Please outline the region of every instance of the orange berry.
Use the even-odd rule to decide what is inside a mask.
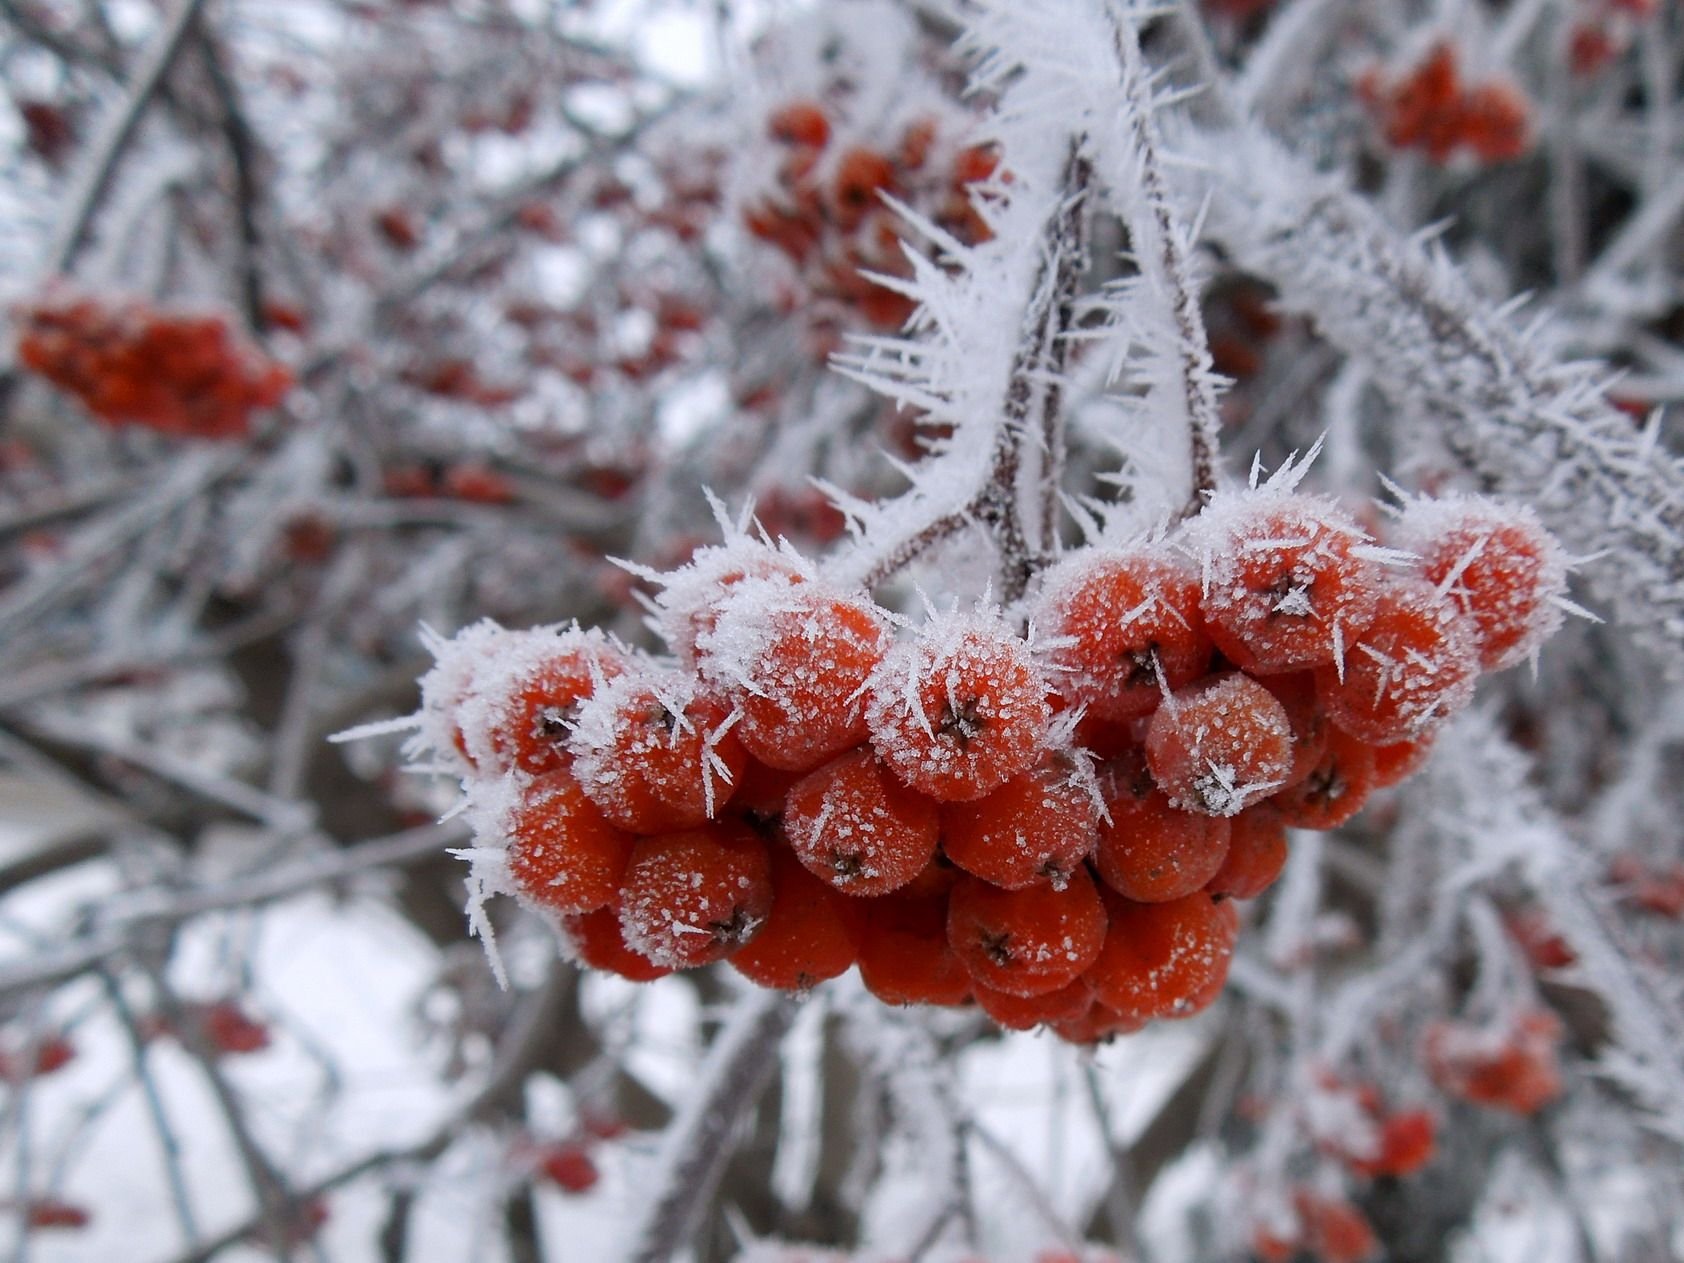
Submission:
[[[909,786],[940,801],[968,801],[983,797],[1033,765],[1043,749],[1050,715],[1044,682],[1021,639],[979,621],[949,619],[930,624],[917,639],[893,647],[872,678],[865,712],[871,741],[884,763]]]
[[[1420,555],[1422,575],[1471,621],[1482,670],[1502,670],[1529,658],[1560,625],[1564,614],[1558,604],[1567,589],[1567,562],[1559,545],[1528,508],[1476,497],[1455,497],[1437,501],[1423,500],[1410,503],[1400,523],[1401,544]]]
[[[848,917],[841,903],[847,898],[813,875],[784,847],[774,846],[770,849],[772,907],[760,931],[731,957],[732,967],[762,987],[804,992],[823,980],[838,977],[854,964],[857,954]]]
[[[1213,816],[1232,816],[1280,786],[1290,774],[1293,759],[1291,727],[1285,711],[1274,695],[1252,678],[1237,672],[1216,676],[1178,691],[1154,713],[1147,730],[1144,750],[1151,775],[1172,806]]]
[[[972,992],[979,1006],[999,1025],[1011,1030],[1029,1030],[1042,1025],[1074,1021],[1087,1014],[1092,1004],[1092,992],[1084,979],[1078,978],[1062,988],[1029,997],[1019,996],[985,986],[972,980]]]
[[[986,180],[994,174],[999,166],[1000,158],[997,148],[990,143],[966,147],[956,155],[954,166],[954,183],[961,186]]]
[[[1218,498],[1191,525],[1191,541],[1203,568],[1203,606],[1208,632],[1224,655],[1237,666],[1251,673],[1281,673],[1335,662],[1342,647],[1366,628],[1375,613],[1379,567],[1363,553],[1371,542],[1355,521],[1335,506],[1310,496],[1253,492]]]
[[[484,733],[485,755],[475,759],[476,765],[488,762],[505,770],[512,767],[535,775],[565,767],[572,761],[566,747],[570,726],[579,704],[593,692],[595,682],[625,673],[630,657],[622,646],[597,630],[582,631],[576,627],[556,635],[529,632],[511,647],[518,649],[496,664],[490,679],[475,682],[481,699],[488,707],[488,720]]]
[[[1169,902],[1150,904],[1136,903],[1102,890],[1110,922],[1100,954],[1085,974],[1098,1002],[1125,1020],[1142,1022],[1159,1017],[1187,1017],[1212,1003],[1224,984],[1238,930],[1238,919],[1233,900],[1217,901],[1202,892]]]
[[[944,804],[941,814],[942,847],[948,859],[963,870],[1004,889],[1018,889],[1045,879],[1060,886],[1095,848],[1100,808],[1098,787],[1086,759],[1064,750],[1049,750],[1036,765],[978,801]]]
[[[768,766],[804,772],[865,741],[864,685],[889,646],[887,623],[879,609],[868,600],[847,596],[815,582],[792,586],[780,581],[744,580],[722,605],[715,626],[697,641],[698,665],[704,676],[734,690],[743,717],[734,731],[746,750]]]
[[[637,982],[648,982],[667,975],[672,969],[656,964],[626,944],[618,906],[608,906],[589,912],[563,916],[563,927],[574,955],[586,965]]]
[[[881,204],[879,193],[894,190],[896,183],[895,167],[885,156],[872,149],[856,146],[843,154],[837,166],[829,207],[832,218],[844,232],[851,232],[861,224],[870,212]]]
[[[734,588],[746,580],[774,581],[797,586],[815,578],[810,566],[791,550],[777,548],[747,536],[737,536],[726,544],[699,548],[685,565],[664,575],[644,574],[662,587],[655,600],[654,626],[684,665],[694,665],[699,641],[713,630],[725,604]]]
[[[860,978],[868,990],[884,1003],[896,1005],[927,1004],[948,1007],[961,1005],[971,996],[970,976],[948,943],[946,898],[913,898],[898,893],[883,898],[858,901],[851,908],[859,951]]]
[[[1285,785],[1294,785],[1310,774],[1320,761],[1325,749],[1332,727],[1317,697],[1314,671],[1302,671],[1263,677],[1257,681],[1280,701],[1286,713],[1292,733],[1292,766],[1285,778]]]
[[[1077,979],[1097,957],[1106,934],[1106,913],[1094,883],[1084,867],[1076,869],[1062,890],[1045,883],[1009,892],[967,875],[959,880],[949,898],[947,920],[948,941],[975,982],[1012,995],[1033,996],[1061,989]]]
[[[1047,578],[1036,619],[1037,632],[1051,643],[1046,655],[1055,691],[1071,705],[1084,705],[1090,714],[1104,720],[1126,720],[1151,712],[1167,692],[1184,686],[1206,673],[1213,651],[1200,609],[1198,578],[1158,547],[1114,552],[1086,551],[1059,566]]]
[[[821,149],[829,142],[831,129],[828,118],[822,106],[815,102],[802,100],[788,103],[774,112],[768,120],[768,135],[782,143]]]
[[[1227,855],[1222,866],[1204,889],[1209,895],[1249,900],[1259,896],[1277,881],[1288,857],[1286,825],[1272,802],[1265,800],[1231,818],[1230,842]]]
[[[1126,1017],[1108,1008],[1096,998],[1092,998],[1086,1008],[1075,1016],[1054,1020],[1049,1024],[1059,1037],[1069,1043],[1083,1045],[1093,1045],[1107,1041],[1119,1035],[1131,1034],[1143,1028],[1149,1019]]]
[[[1171,805],[1165,795],[1153,784],[1142,759],[1137,755],[1118,761],[1125,766],[1108,768],[1106,802],[1109,819],[1101,824],[1093,862],[1097,873],[1112,889],[1137,902],[1161,902],[1181,898],[1203,888],[1220,869],[1229,849],[1230,824],[1226,818],[1181,810]]]
[[[1400,580],[1387,586],[1372,625],[1347,648],[1341,674],[1333,665],[1317,669],[1317,688],[1324,707],[1337,728],[1371,743],[1385,744],[1418,738],[1472,700],[1478,667],[1472,628],[1450,602],[1419,581]]]
[[[677,672],[647,668],[628,672],[607,681],[579,705],[568,749],[574,754],[574,771],[583,789],[612,822],[633,832],[649,834],[696,827],[721,814],[747,758],[731,729],[733,714],[716,696],[699,690],[694,680]]]
[[[1333,728],[1320,760],[1304,779],[1274,795],[1270,801],[1288,826],[1313,830],[1332,829],[1352,818],[1363,806],[1374,786],[1374,746],[1339,729]]]
[[[635,839],[610,823],[567,771],[563,770],[541,776],[524,787],[503,821],[501,831],[507,839],[507,863],[519,893],[538,904],[560,912],[587,912],[613,903]]]
[[[786,797],[784,826],[794,853],[811,872],[846,894],[869,896],[884,895],[913,881],[933,859],[939,835],[939,814],[935,802],[900,785],[868,749],[860,749],[844,755],[795,783]]]
[[[1416,773],[1425,763],[1431,752],[1434,737],[1430,733],[1414,739],[1390,743],[1374,747],[1374,788],[1382,788],[1397,785]]]
[[[742,825],[718,824],[705,828],[638,839],[621,888],[621,923],[626,945],[661,966],[682,970],[723,959],[754,937],[770,913],[773,897],[769,857],[765,843]]]

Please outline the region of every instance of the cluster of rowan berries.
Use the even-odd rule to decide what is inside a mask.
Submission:
[[[1463,1021],[1434,1023],[1425,1033],[1421,1049],[1429,1074],[1437,1085],[1448,1094],[1471,1104],[1523,1116],[1532,1115],[1559,1097],[1563,1089],[1558,1055],[1564,1032],[1560,1020],[1547,1009],[1533,1008],[1513,1014],[1503,1024],[1485,1026]]]
[[[1337,504],[1274,485],[1221,495],[1173,535],[1122,548],[1085,548],[1049,571],[1025,610],[1028,636],[991,609],[935,614],[915,632],[862,593],[838,587],[792,549],[743,534],[655,580],[652,621],[673,655],[643,656],[598,631],[547,628],[515,633],[484,622],[435,647],[416,744],[463,776],[478,826],[481,879],[555,915],[583,962],[640,981],[722,959],[762,986],[801,990],[858,966],[866,987],[888,1003],[977,1004],[1004,1027],[1047,1026],[1079,1043],[1201,1010],[1221,992],[1239,925],[1233,900],[1258,896],[1286,861],[1287,827],[1331,829],[1420,764],[1439,723],[1471,700],[1476,674],[1525,659],[1560,621],[1567,568],[1557,545],[1529,512],[1474,498],[1410,502],[1398,515],[1399,551],[1381,547]]]
[[[883,198],[888,194],[921,213],[966,246],[988,240],[994,234],[976,204],[992,180],[1000,178],[998,152],[990,145],[944,146],[936,120],[924,117],[910,122],[893,148],[832,144],[832,118],[818,102],[798,99],[777,109],[767,121],[768,133],[784,152],[777,169],[775,190],[745,205],[742,217],[751,234],[780,250],[800,272],[811,294],[832,298],[853,309],[874,326],[898,329],[916,306],[905,294],[861,275],[863,271],[904,278],[912,273],[900,241],[905,228]]]
[[[1487,164],[1517,159],[1527,151],[1532,141],[1531,110],[1525,95],[1511,82],[1497,78],[1470,85],[1463,82],[1455,47],[1445,40],[1432,45],[1420,61],[1397,77],[1389,77],[1377,67],[1366,71],[1357,82],[1358,96],[1378,121],[1387,144],[1400,149],[1421,149],[1433,163],[1444,163],[1461,150]]]
[[[241,338],[222,314],[162,309],[140,299],[100,297],[55,286],[12,311],[18,327],[18,354],[23,365],[79,399],[96,418],[111,426],[137,425],[174,436],[213,439],[241,438],[247,433],[252,411],[277,405],[293,383],[289,371]]]
[[[1566,51],[1569,68],[1576,77],[1590,77],[1599,73],[1631,46],[1642,24],[1654,18],[1660,9],[1660,0],[1585,0],[1578,7],[1579,15],[1568,31]]]

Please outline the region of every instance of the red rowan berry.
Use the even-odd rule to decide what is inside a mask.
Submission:
[[[1092,991],[1084,979],[1078,978],[1062,988],[1029,997],[1019,996],[985,986],[973,980],[972,991],[978,1004],[998,1025],[1011,1030],[1029,1030],[1042,1025],[1073,1021],[1086,1015],[1092,1004]]]
[[[1222,867],[1204,888],[1208,895],[1250,900],[1264,893],[1278,878],[1288,857],[1288,845],[1285,822],[1271,801],[1266,800],[1247,809],[1231,819],[1229,848]]]
[[[1323,1263],[1364,1263],[1379,1256],[1380,1246],[1372,1227],[1360,1209],[1343,1198],[1328,1198],[1305,1189],[1295,1193],[1294,1206],[1300,1223],[1305,1248]]]
[[[952,863],[938,846],[933,859],[909,882],[894,893],[908,898],[947,897],[962,874],[962,870]]]
[[[1318,694],[1332,722],[1343,731],[1374,744],[1388,744],[1424,736],[1441,720],[1463,708],[1472,699],[1478,667],[1471,627],[1450,602],[1419,581],[1398,580],[1385,588],[1378,613],[1369,628],[1347,648],[1341,671],[1331,666],[1317,669]]]
[[[1399,784],[1419,771],[1430,755],[1433,743],[1433,735],[1429,733],[1415,739],[1374,746],[1374,788],[1384,788]]]
[[[1257,680],[1283,705],[1291,728],[1293,763],[1285,778],[1285,786],[1293,785],[1304,779],[1321,761],[1332,727],[1317,697],[1314,671],[1302,671],[1264,677]]]
[[[908,171],[920,169],[927,160],[936,137],[937,127],[935,119],[921,118],[910,123],[903,132],[898,154],[899,165]]]
[[[1292,827],[1315,830],[1332,829],[1352,818],[1363,806],[1374,786],[1374,746],[1335,727],[1329,735],[1320,760],[1304,779],[1278,792],[1270,800],[1286,824]]]
[[[1140,753],[1134,752],[1107,766],[1104,775],[1107,820],[1102,822],[1093,859],[1096,872],[1114,890],[1137,902],[1160,902],[1184,897],[1204,887],[1221,868],[1229,848],[1229,821],[1223,817],[1180,810],[1156,787]]]
[[[1399,1177],[1412,1174],[1429,1164],[1435,1152],[1437,1123],[1432,1111],[1425,1109],[1413,1109],[1390,1114],[1381,1121],[1378,1148],[1371,1157],[1352,1159],[1349,1164],[1356,1173],[1369,1177]]]
[[[770,912],[773,898],[769,858],[765,843],[743,826],[720,823],[707,828],[638,839],[621,888],[621,924],[627,946],[659,965],[682,970],[724,959],[755,936]]]
[[[923,871],[934,855],[940,832],[937,804],[900,784],[867,748],[844,755],[798,781],[786,797],[784,827],[795,854],[811,872],[846,894],[880,896],[906,885]]]
[[[1543,1009],[1519,1014],[1502,1026],[1482,1027],[1462,1022],[1438,1022],[1426,1029],[1421,1050],[1429,1074],[1442,1091],[1471,1103],[1522,1115],[1531,1115],[1560,1096],[1562,1088],[1557,1053],[1563,1030],[1557,1017]]]
[[[1462,142],[1470,147],[1480,159],[1486,162],[1508,161],[1522,156],[1531,145],[1530,106],[1524,94],[1513,83],[1497,81],[1476,86],[1464,95],[1459,105],[1458,118]]]
[[[512,767],[536,775],[568,766],[572,760],[565,746],[578,705],[593,692],[595,682],[623,674],[631,662],[626,649],[596,629],[582,631],[576,627],[554,635],[544,632],[525,633],[511,643],[511,652],[474,682],[480,697],[489,710],[484,740],[491,760],[500,768]]]
[[[558,1143],[549,1147],[540,1155],[538,1168],[548,1180],[567,1192],[576,1194],[587,1192],[599,1182],[600,1173],[586,1146],[576,1141]]]
[[[1094,997],[1084,1011],[1073,1017],[1058,1019],[1049,1023],[1056,1034],[1068,1043],[1083,1045],[1093,1045],[1107,1041],[1117,1036],[1135,1033],[1144,1027],[1149,1019],[1124,1016],[1110,1009]]]
[[[812,875],[786,848],[773,846],[770,852],[772,899],[770,911],[760,931],[731,957],[731,966],[760,986],[791,991],[807,991],[819,982],[842,975],[854,964],[857,954],[847,913],[841,905],[847,897]]]
[[[790,771],[806,771],[865,741],[864,685],[890,644],[886,619],[869,600],[851,597],[814,582],[793,586],[777,581],[744,580],[722,605],[713,629],[698,638],[698,666],[706,677],[735,690],[742,718],[734,731],[746,750],[766,765]]]
[[[1172,806],[1213,816],[1231,816],[1279,787],[1290,775],[1293,754],[1291,728],[1284,707],[1269,691],[1250,677],[1237,672],[1220,675],[1176,692],[1154,714],[1146,731],[1145,758],[1152,776]]]
[[[1378,94],[1386,142],[1398,148],[1432,147],[1436,137],[1456,115],[1462,92],[1455,48],[1442,39],[1431,47],[1422,61],[1391,89]],[[1449,154],[1447,149],[1436,157],[1440,160]]]
[[[1224,983],[1238,930],[1238,917],[1232,900],[1217,901],[1202,892],[1166,903],[1138,904],[1115,894],[1102,892],[1110,922],[1100,954],[1085,975],[1098,1002],[1128,1021],[1144,1021],[1159,1017],[1187,1017],[1214,1001]]]
[[[54,1198],[45,1197],[31,1199],[24,1204],[24,1219],[30,1230],[50,1230],[54,1229],[79,1230],[87,1227],[92,1222],[92,1215],[85,1207]]]
[[[662,589],[656,598],[652,623],[682,663],[694,666],[699,640],[713,631],[724,604],[735,587],[747,580],[775,581],[795,585],[811,581],[815,576],[810,566],[792,550],[776,548],[747,536],[737,536],[725,544],[697,549],[686,565],[662,576],[638,572],[660,584]]]
[[[568,748],[574,756],[574,771],[582,788],[613,823],[636,833],[654,833],[695,827],[721,814],[747,758],[733,732],[734,715],[720,698],[699,689],[693,679],[674,671],[647,668],[628,672],[607,681],[579,703]]]
[[[793,101],[775,111],[768,120],[768,131],[770,136],[781,143],[821,149],[829,142],[831,129],[828,118],[822,106],[812,101]]]
[[[613,903],[632,851],[634,838],[609,822],[568,771],[558,770],[520,787],[516,800],[500,818],[500,831],[507,840],[508,868],[519,892],[534,902],[558,912],[587,912]]]
[[[999,166],[1000,158],[997,148],[989,143],[964,148],[955,156],[953,183],[961,186],[986,180],[995,174]]]
[[[1199,606],[1198,579],[1158,547],[1118,552],[1087,551],[1060,565],[1046,579],[1036,620],[1037,632],[1051,642],[1046,655],[1056,693],[1100,719],[1123,720],[1150,713],[1167,693],[1200,678],[1210,665],[1212,647]]]
[[[562,922],[572,953],[578,960],[591,967],[636,982],[649,982],[673,972],[670,968],[658,965],[626,944],[618,905],[610,905],[590,912],[564,915]]]
[[[1400,544],[1421,556],[1422,575],[1471,621],[1482,670],[1501,670],[1525,660],[1559,627],[1564,615],[1560,605],[1567,588],[1567,564],[1561,548],[1530,509],[1482,498],[1456,497],[1440,500],[1416,500],[1406,508],[1400,524]]]
[[[944,619],[928,626],[918,638],[893,647],[872,677],[865,713],[872,743],[885,764],[908,785],[940,801],[970,801],[985,796],[1034,764],[1044,747],[1050,714],[1044,683],[1023,642],[1001,629],[973,620]]]
[[[941,812],[942,847],[948,859],[963,870],[1004,889],[1019,889],[1044,879],[1059,887],[1095,848],[1100,808],[1098,786],[1085,758],[1067,750],[1048,750],[1037,765],[979,800],[944,805]]]
[[[837,167],[829,205],[832,218],[844,232],[851,232],[861,224],[870,212],[881,204],[879,193],[895,189],[897,181],[894,166],[885,156],[872,149],[857,147],[845,151]]]
[[[237,1055],[256,1053],[268,1048],[271,1042],[271,1034],[267,1025],[249,1015],[235,999],[222,999],[203,1006],[198,1012],[197,1019],[208,1045],[217,1053]]]
[[[1078,867],[1061,890],[1044,883],[1008,892],[969,875],[959,879],[948,900],[948,940],[975,982],[1013,995],[1034,996],[1061,989],[1078,978],[1097,956],[1106,933],[1106,912],[1087,869]]]
[[[768,835],[782,822],[788,790],[801,778],[801,773],[772,768],[750,756],[737,779],[729,806],[729,812],[763,835]]]
[[[1377,564],[1364,554],[1371,542],[1355,521],[1337,507],[1310,496],[1252,492],[1217,498],[1191,525],[1190,539],[1203,568],[1203,609],[1209,634],[1229,661],[1251,673],[1281,673],[1335,662],[1342,648],[1367,627],[1374,614],[1379,576]]]
[[[914,898],[897,893],[881,898],[857,901],[850,907],[859,954],[860,976],[867,989],[884,1003],[896,1005],[925,1004],[947,1007],[963,1004],[971,995],[971,977],[949,943],[947,932],[947,898]]]

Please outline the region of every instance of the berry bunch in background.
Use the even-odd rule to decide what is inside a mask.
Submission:
[[[902,240],[911,230],[889,198],[924,216],[940,232],[967,247],[991,239],[993,232],[982,209],[990,189],[1006,179],[995,146],[965,140],[955,121],[933,115],[912,117],[887,134],[896,137],[892,144],[866,143],[852,132],[839,112],[814,99],[796,99],[777,107],[766,120],[767,135],[780,154],[770,189],[752,195],[742,207],[743,222],[752,236],[779,251],[796,270],[803,293],[792,300],[803,305],[815,299],[850,310],[868,326],[895,330],[906,322],[917,303],[904,292],[869,275],[905,278],[913,274]]]
[[[579,627],[508,631],[484,622],[435,647],[413,752],[461,775],[476,825],[475,880],[482,890],[509,892],[551,916],[583,963],[639,981],[724,960],[760,986],[802,992],[857,965],[866,988],[889,1004],[977,1005],[1006,1028],[1045,1026],[1080,1044],[1205,1009],[1221,992],[1240,923],[1235,903],[1264,893],[1283,869],[1290,828],[1330,830],[1421,765],[1439,725],[1470,702],[1478,675],[1527,660],[1563,618],[1567,567],[1561,549],[1530,512],[1478,497],[1406,500],[1382,545],[1336,502],[1296,491],[1302,461],[1257,487],[1217,493],[1190,522],[1129,546],[1081,548],[1048,570],[1017,609],[933,610],[918,624],[827,578],[819,565],[742,527],[674,572],[640,572],[657,587],[650,621],[669,651],[659,658]]]
[[[33,300],[17,305],[12,313],[18,327],[17,353],[24,366],[76,397],[100,422],[114,427],[137,426],[180,438],[239,439],[248,433],[253,412],[278,405],[292,384],[291,372],[245,341],[222,314],[161,308],[143,300],[83,294],[64,287],[51,287]]]
[[[1510,161],[1523,155],[1532,145],[1531,106],[1518,86],[1503,78],[1465,83],[1456,47],[1443,39],[1431,45],[1415,64],[1394,75],[1377,68],[1367,71],[1358,81],[1358,94],[1373,115],[1387,144],[1398,149],[1420,149],[1434,163],[1442,164],[1463,152],[1486,164]]]

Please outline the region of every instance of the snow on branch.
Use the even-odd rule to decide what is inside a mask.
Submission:
[[[1537,327],[1516,328],[1508,309],[1489,310],[1450,259],[1428,241],[1404,239],[1376,211],[1331,178],[1319,175],[1256,127],[1188,139],[1208,160],[1209,234],[1239,262],[1279,288],[1282,307],[1311,316],[1325,339],[1364,364],[1382,393],[1435,423],[1445,448],[1486,490],[1527,500],[1570,547],[1587,554],[1609,550],[1620,563],[1586,567],[1586,582],[1672,671],[1684,670],[1684,466],[1665,448],[1655,427],[1639,428],[1605,400],[1606,373],[1600,366],[1560,362]]]

